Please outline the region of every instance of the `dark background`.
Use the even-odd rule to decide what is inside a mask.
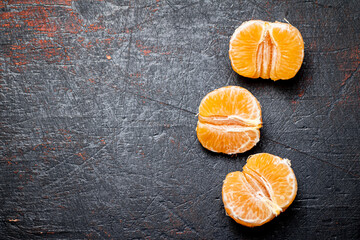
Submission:
[[[360,239],[360,233],[359,94],[360,36],[360,4],[358,0],[340,1],[269,1],[250,0],[236,1],[189,1],[161,0],[157,1],[21,0],[0,1],[1,52],[0,58],[0,239],[133,239]],[[225,215],[221,197],[221,187],[227,173],[241,169],[250,154],[266,152],[290,159],[298,181],[298,194],[291,207],[267,225],[253,229],[242,227]],[[229,39],[235,29],[244,21],[255,19],[283,22],[285,18],[301,31],[305,44],[305,56],[303,66],[294,79],[288,81],[254,80],[239,76],[232,70],[228,56]],[[195,130],[199,103],[208,92],[226,85],[242,86],[252,92],[262,105],[264,126],[261,130],[261,141],[251,151],[233,156],[212,153],[202,148],[197,139]]]

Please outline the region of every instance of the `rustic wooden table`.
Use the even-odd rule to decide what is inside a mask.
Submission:
[[[360,151],[359,128],[360,2],[356,0],[270,1],[251,0],[203,1],[157,0],[150,1],[80,0],[0,0],[0,7],[0,144],[0,239],[206,239],[360,239]],[[227,173],[241,169],[249,154],[266,152],[290,159],[298,181],[298,195],[288,210],[263,227],[251,229],[239,225],[225,215],[221,197],[221,185]],[[305,42],[305,56],[302,68],[294,79],[287,81],[254,80],[240,77],[232,70],[228,56],[229,39],[233,32],[243,21],[254,19],[283,22],[285,18],[300,30]],[[262,106],[264,124],[259,144],[249,152],[233,156],[212,153],[202,148],[196,137],[197,108],[201,100],[208,92],[226,85],[238,85],[246,88],[257,97]]]

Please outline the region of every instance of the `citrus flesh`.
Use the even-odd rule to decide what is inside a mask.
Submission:
[[[204,97],[200,104],[199,109],[197,129],[197,136],[202,146],[214,152],[218,152],[228,154],[233,154],[245,152],[255,146],[259,140],[260,136],[260,128],[262,127],[261,110],[260,105],[256,98],[247,90],[241,87],[235,86],[228,86],[217,89],[211,92]]]
[[[304,56],[304,44],[303,39],[299,30],[290,24],[277,22],[272,23],[259,20],[252,20],[243,23],[236,29],[230,40],[229,52],[229,56],[233,70],[240,75],[251,78],[256,78],[271,79],[275,81],[281,79],[286,80],[294,77],[299,70],[302,64]]]
[[[249,157],[246,164],[243,168],[242,172],[238,171],[229,173],[224,181],[222,191],[222,198],[227,215],[234,219],[238,223],[250,227],[260,226],[270,221],[286,209],[294,200],[297,193],[297,181],[289,160],[285,159],[266,153],[260,153]]]

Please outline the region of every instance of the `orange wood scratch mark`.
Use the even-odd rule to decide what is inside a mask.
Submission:
[[[151,52],[151,49],[150,51],[149,47],[142,45],[141,41],[139,40],[137,40],[136,43],[136,47],[142,52],[144,56],[148,56]]]
[[[107,232],[104,230],[103,232],[109,237],[111,237],[111,234]]]
[[[88,28],[90,32],[93,32],[98,31],[106,28],[99,23],[93,23],[95,24],[91,24]]]
[[[28,31],[33,29],[36,31],[43,32],[53,37],[55,30],[56,32],[59,28],[57,24],[54,19],[50,18],[55,16],[54,13],[54,7],[44,6],[37,6],[29,5],[24,10],[20,11],[13,11],[5,12],[0,14],[0,18],[4,22],[3,26],[10,28],[13,26],[21,27],[19,26],[28,26]],[[14,9],[11,6],[10,9]]]
[[[145,56],[150,55],[148,54],[152,52],[149,50],[143,50],[143,53]]]
[[[5,51],[5,56],[9,58],[10,59],[10,63],[14,65],[21,66],[21,65],[25,65],[28,63],[27,58],[25,54],[18,51],[16,50],[23,47],[16,45],[14,45],[10,47],[10,51],[6,52]]]
[[[5,55],[10,58],[12,62],[16,65],[23,65],[28,63],[34,60],[44,60],[50,63],[55,62],[62,62],[65,60],[66,50],[61,47],[58,42],[56,43],[51,40],[47,40],[37,39],[35,38],[30,40],[26,43],[22,43],[18,45],[13,45],[10,47],[10,51]]]
[[[168,52],[159,53],[162,55],[170,55],[172,53],[168,51]]]
[[[8,219],[8,222],[17,222],[21,220],[18,219]]]
[[[111,42],[112,41],[114,40],[114,37],[110,37],[112,38],[108,38],[101,41],[109,45]]]
[[[68,130],[62,129],[57,130],[64,136],[64,139],[70,142],[72,141],[71,138],[70,131]],[[55,150],[55,148],[52,149]]]
[[[25,62],[19,61],[19,62],[15,62],[15,65],[21,65],[19,66],[24,65],[28,64],[28,62],[23,61]],[[20,69],[19,67],[18,69]]]
[[[86,159],[85,154],[87,153],[84,152],[79,152],[81,153],[74,154],[82,158],[84,162]]]
[[[159,10],[158,8],[151,8],[150,6],[149,11],[150,11],[154,13],[155,12]]]
[[[340,83],[340,87],[344,86],[348,80],[356,74],[360,64],[360,49],[357,45],[356,47],[350,48],[343,51],[339,51],[336,56],[338,63],[339,61],[338,68],[341,72],[342,71],[344,77],[341,81]]]
[[[73,0],[9,0],[8,4],[10,5],[14,4],[39,4],[54,5],[58,5],[71,6],[71,4]]]
[[[304,95],[305,91],[306,90],[301,90],[301,92],[297,95],[300,97],[302,97]]]
[[[83,20],[80,18],[79,18],[78,14],[74,12],[70,9],[70,13],[64,24],[65,26],[65,31],[74,34],[76,34],[82,31],[83,24]]]
[[[116,34],[118,33],[110,29],[108,29],[107,32],[109,34]]]
[[[8,28],[19,27],[25,26],[28,31],[36,30],[31,34],[47,34],[47,36],[52,37],[63,32],[75,34],[83,30],[83,20],[79,17],[78,13],[75,13],[72,9],[64,8],[65,14],[61,14],[58,10],[58,5],[71,6],[71,0],[27,0],[23,1],[10,1],[8,5],[8,12],[0,13],[0,20],[3,20],[1,26]],[[11,5],[14,4],[21,4],[23,9],[20,11],[12,11],[18,7]],[[34,4],[44,4],[39,6]]]
[[[92,42],[88,42],[87,44],[82,44],[83,47],[89,49],[93,47],[95,45],[92,45]]]
[[[339,64],[338,65],[338,69],[341,71],[354,71],[360,63],[360,49],[357,45],[356,47],[341,51],[337,53],[336,58]]]
[[[130,75],[130,77],[134,77],[139,78],[141,77],[141,73],[139,72],[133,74],[132,72]]]
[[[341,81],[341,86],[344,86],[347,81],[351,76],[353,74],[349,73],[345,73],[344,79]]]
[[[291,101],[292,105],[291,107],[293,111],[294,112],[295,112],[297,107],[298,101],[294,100]]]

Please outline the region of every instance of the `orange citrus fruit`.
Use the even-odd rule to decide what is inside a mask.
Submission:
[[[228,86],[220,88],[209,93],[204,97],[200,104],[199,109],[197,128],[197,136],[201,144],[206,148],[212,151],[228,154],[242,153],[250,149],[256,145],[260,137],[260,128],[262,127],[261,110],[260,105],[256,98],[247,90],[241,87],[235,86]]]
[[[260,226],[268,222],[285,210],[293,201],[297,193],[297,181],[294,173],[290,165],[290,161],[267,153],[260,153],[249,157],[241,173],[240,171],[229,173],[224,181],[222,191],[222,197],[226,213],[238,223],[250,227]]]
[[[236,29],[230,40],[229,55],[232,67],[239,75],[251,78],[259,78],[276,80],[283,79],[283,80],[293,78],[299,70],[302,64],[304,56],[304,44],[303,39],[298,29],[287,23],[274,22],[274,23],[257,20],[252,20],[243,23]]]

